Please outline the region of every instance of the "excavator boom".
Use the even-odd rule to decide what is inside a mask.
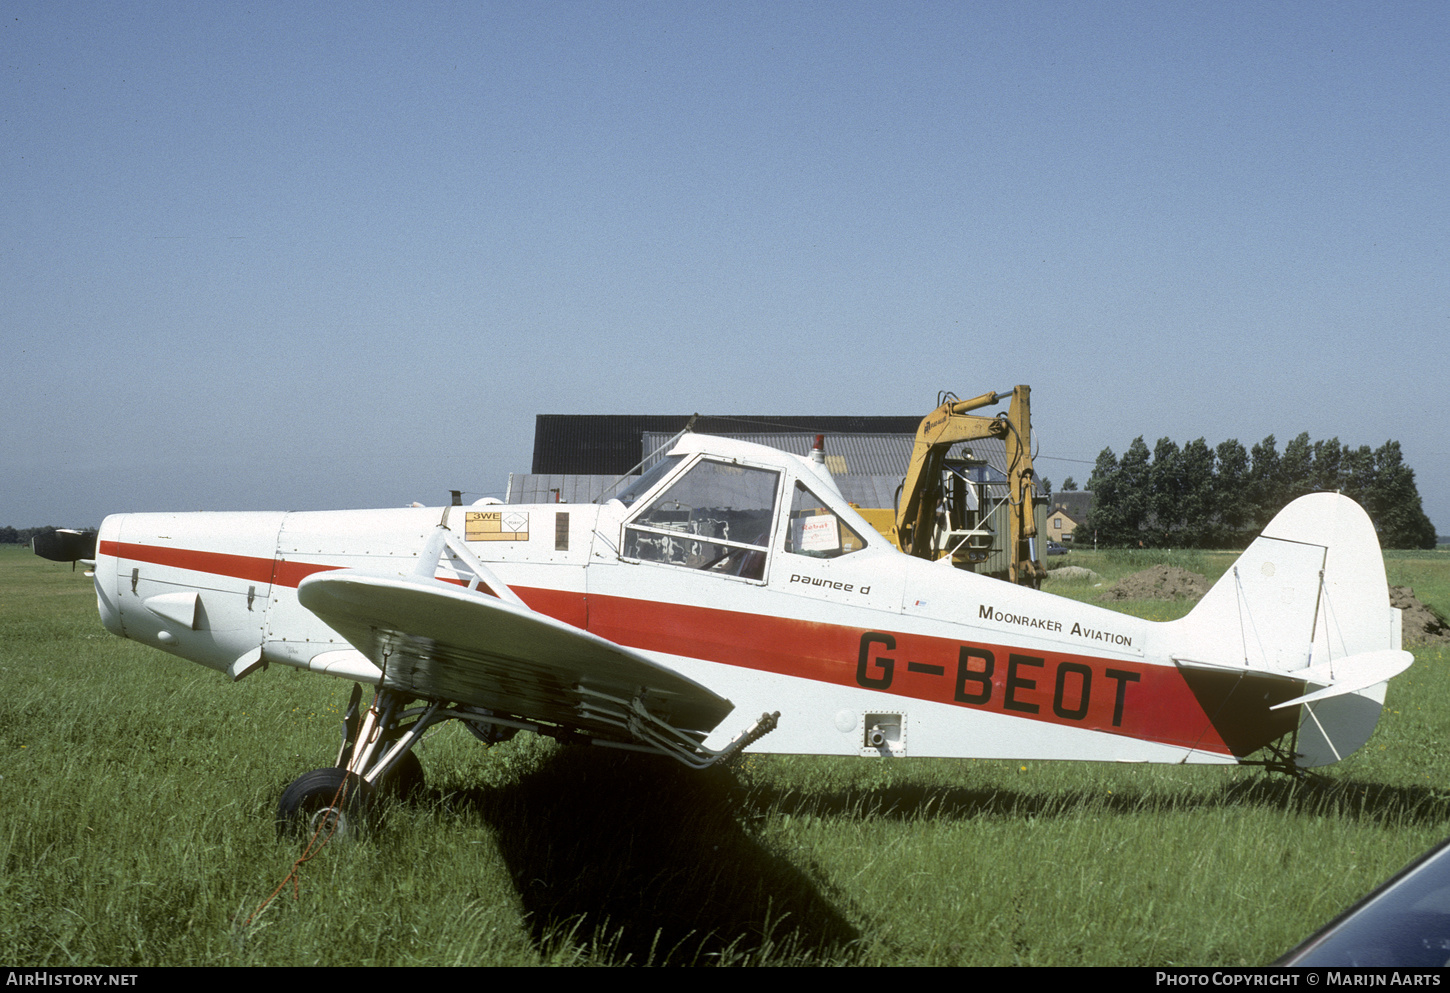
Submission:
[[[919,558],[935,559],[942,553],[941,531],[951,528],[939,512],[946,495],[943,484],[946,452],[956,444],[989,438],[1001,438],[1006,446],[1010,515],[1008,579],[1015,583],[1038,588],[1046,573],[1036,552],[1035,481],[1031,452],[1030,387],[1021,384],[1009,392],[990,392],[968,400],[950,398],[921,421],[903,485],[892,536],[901,550]],[[969,413],[1011,396],[1008,412],[990,417]]]

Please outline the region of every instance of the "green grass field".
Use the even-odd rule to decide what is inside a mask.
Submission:
[[[19,549],[0,548],[0,947],[0,960],[13,965],[512,965],[597,963],[1003,965],[1254,965],[1270,961],[1446,833],[1450,815],[1450,662],[1444,649],[1416,649],[1417,665],[1391,684],[1386,711],[1370,744],[1317,781],[1295,783],[1250,769],[911,759],[895,762],[750,755],[731,769],[692,773],[665,760],[563,747],[526,734],[487,750],[456,725],[439,728],[418,750],[430,778],[422,802],[389,810],[379,831],[362,843],[330,846],[298,869],[295,883],[257,912],[294,869],[298,846],[277,842],[272,820],[277,795],[301,771],[331,763],[349,684],[275,668],[238,683],[103,631],[89,580]],[[1090,600],[1116,578],[1164,560],[1215,577],[1233,561],[1228,553],[1072,553],[1071,560],[1102,573],[1104,586],[1057,591]],[[1391,553],[1389,575],[1443,613],[1450,609],[1450,553]],[[1182,614],[1188,605],[1145,602],[1114,605],[1157,620]]]

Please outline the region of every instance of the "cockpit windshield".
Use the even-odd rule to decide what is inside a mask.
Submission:
[[[623,557],[727,574],[758,581],[763,579],[775,512],[780,473],[774,470],[703,459],[641,510],[626,524]]]
[[[616,494],[605,492],[596,502],[603,503],[616,498],[628,508],[643,494],[647,492],[661,479],[674,469],[684,457],[677,455],[666,457],[631,482]]]

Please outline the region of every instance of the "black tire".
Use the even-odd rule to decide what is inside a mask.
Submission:
[[[316,834],[321,838],[329,833],[332,841],[352,840],[365,834],[372,806],[372,790],[357,776],[335,766],[308,772],[291,783],[279,799],[276,820],[279,837],[309,840]]]

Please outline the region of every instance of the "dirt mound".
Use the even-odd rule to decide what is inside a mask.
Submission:
[[[1204,576],[1176,566],[1158,565],[1124,578],[1106,592],[1105,600],[1162,600],[1199,599],[1208,591],[1209,585]]]
[[[1101,577],[1095,571],[1079,566],[1064,566],[1058,568],[1050,569],[1047,576],[1047,581],[1080,582],[1098,582]]]
[[[1403,610],[1403,642],[1406,647],[1417,645],[1433,645],[1450,643],[1450,625],[1433,610],[1415,597],[1413,587],[1391,586],[1390,591],[1391,606]]]

